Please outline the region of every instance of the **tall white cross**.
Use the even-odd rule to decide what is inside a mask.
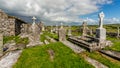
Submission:
[[[103,28],[103,20],[105,16],[103,12],[102,12],[100,13],[99,14],[99,20],[100,18],[99,23],[99,27],[102,28]]]

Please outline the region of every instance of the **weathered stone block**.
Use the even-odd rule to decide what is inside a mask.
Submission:
[[[59,37],[59,41],[65,41],[66,39],[66,30],[64,28],[60,28],[59,31],[58,35]]]
[[[100,43],[101,41],[101,43],[105,41],[106,39],[106,29],[104,28],[97,28],[96,31],[96,38],[100,39],[99,40]]]

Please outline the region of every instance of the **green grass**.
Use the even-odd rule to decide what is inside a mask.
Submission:
[[[40,37],[40,41],[43,42],[44,42],[45,38],[46,40],[45,34],[42,34]]]
[[[62,44],[63,43],[58,42],[56,43],[52,43],[48,45],[41,46],[37,46],[32,48],[24,49],[24,51],[23,51],[21,56],[18,61],[13,67],[14,68],[93,68],[93,66],[89,64],[87,63],[89,62],[84,61],[84,59],[78,55],[76,54],[70,49]],[[52,49],[54,51],[55,55],[55,57],[53,61],[50,60],[50,57],[47,51],[48,49]]]
[[[120,39],[119,39],[112,37],[107,37],[107,41],[108,40],[112,41],[113,45],[111,47],[107,47],[104,49],[111,50],[120,51]]]
[[[23,44],[28,44],[28,38],[21,38],[18,36],[4,36],[3,40],[3,44],[4,44],[12,40],[13,40],[17,43],[16,44],[22,43]]]
[[[56,40],[58,40],[58,35],[56,34],[52,34],[46,31],[44,32],[43,33],[40,37],[40,39],[43,43],[45,39],[48,39],[44,36],[48,36],[55,39]]]
[[[86,52],[87,53],[83,53],[90,57],[102,63],[110,68],[120,68],[120,62],[118,61],[109,59],[105,57],[101,54],[97,52],[90,52],[92,53]]]

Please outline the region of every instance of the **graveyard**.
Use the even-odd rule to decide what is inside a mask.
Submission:
[[[0,64],[1,64],[4,58],[11,55],[8,54],[11,53],[22,51],[18,54],[18,58],[16,58],[16,61],[9,65],[9,63],[4,66],[3,67],[3,68],[7,66],[7,65],[12,67],[15,68],[27,68],[25,67],[34,68],[62,68],[60,67],[67,68],[80,68],[78,67],[87,68],[92,68],[96,67],[101,68],[119,68],[120,66],[120,61],[119,63],[120,58],[119,54],[120,48],[119,44],[120,44],[119,40],[120,41],[118,33],[119,32],[118,27],[120,25],[104,25],[105,28],[108,33],[110,32],[112,34],[107,34],[106,32],[106,40],[107,40],[111,41],[107,43],[110,43],[106,45],[101,48],[102,45],[98,44],[96,44],[101,42],[99,39],[96,39],[96,33],[94,32],[96,28],[100,26],[96,25],[88,25],[88,27],[86,22],[83,22],[83,25],[79,26],[64,26],[61,22],[61,25],[59,26],[52,26],[54,27],[48,26],[47,25],[45,30],[40,29],[42,30],[36,30],[40,28],[36,25],[35,21],[36,19],[37,18],[33,17],[33,23],[30,28],[30,33],[28,30],[29,35],[23,30],[24,33],[14,36],[3,36],[3,42],[2,42],[4,46],[0,48],[3,48],[3,52],[1,49],[1,55],[2,53]],[[111,54],[112,52],[109,54],[110,53],[105,51],[113,51],[118,53]],[[89,29],[88,31],[88,28],[93,28],[92,32],[91,34]],[[92,46],[92,44],[93,43],[91,42],[97,43]],[[110,31],[110,29],[113,29],[113,31]],[[79,29],[80,29],[78,32],[76,31]],[[101,47],[99,47],[95,46],[97,45]],[[114,55],[114,54],[118,54],[119,55]],[[118,31],[117,33],[114,31]],[[90,41],[88,40],[93,39]],[[65,29],[66,27],[66,31]],[[103,40],[102,42],[103,44]],[[39,42],[36,42],[37,41]]]
[[[25,0],[8,2],[1,0],[0,3],[0,68],[120,68],[120,19],[117,19],[118,16],[119,18],[119,14],[115,14],[116,12],[111,12],[116,10],[110,9],[114,5],[120,1],[106,0],[93,0],[95,1],[87,0],[83,1],[71,0],[67,2],[63,0],[59,2],[44,0],[46,1],[35,1],[31,0],[29,1]],[[113,17],[114,18],[110,19],[109,18],[109,17]]]

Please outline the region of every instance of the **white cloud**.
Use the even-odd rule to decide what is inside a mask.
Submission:
[[[120,25],[120,19],[116,18],[109,18],[104,20],[106,24],[112,24],[119,23]]]
[[[25,16],[37,16],[37,17],[42,19],[44,21],[48,22],[52,21],[52,22],[56,21],[71,22],[81,22],[81,18],[80,20],[79,16],[88,14],[93,13],[99,11],[100,5],[108,4],[112,3],[112,0],[8,0],[10,1],[6,0],[0,0],[0,8],[7,10],[8,10],[8,13],[13,13]],[[62,17],[65,19],[60,19],[60,17]],[[91,21],[94,21],[92,20],[88,19]]]

